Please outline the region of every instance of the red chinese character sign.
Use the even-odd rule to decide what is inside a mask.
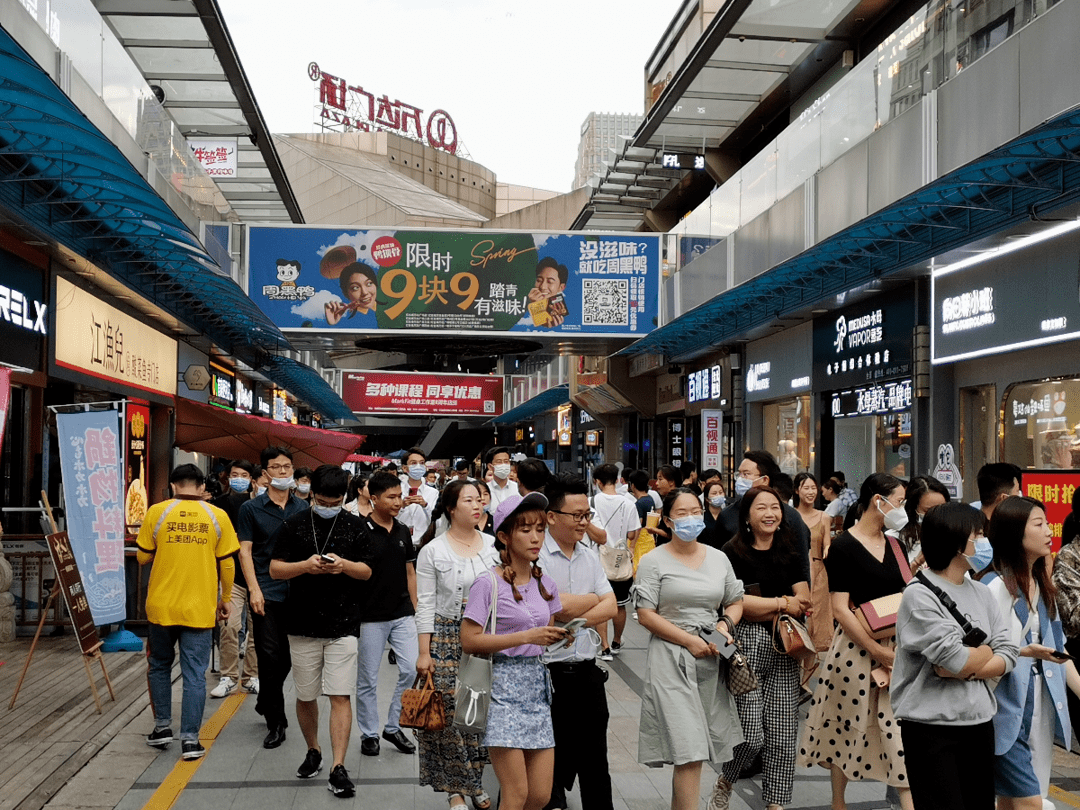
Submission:
[[[125,511],[118,411],[110,410],[57,414],[57,425],[68,534],[73,552],[84,581],[85,595],[96,626],[117,622],[126,619],[126,595],[124,569]]]
[[[238,174],[237,139],[211,139],[189,138],[188,142],[193,154],[210,177],[221,178],[236,178]]]
[[[1080,482],[1080,471],[1040,472],[1031,472],[1024,470],[1022,481],[1022,494],[1045,503],[1047,515],[1053,534],[1053,548],[1055,552],[1060,551],[1063,542],[1062,527],[1065,519],[1071,510],[1073,497]]]
[[[459,143],[455,124],[447,112],[438,108],[430,113],[424,122],[422,109],[396,99],[391,101],[385,93],[380,96],[360,86],[348,85],[345,79],[323,72],[316,62],[308,65],[308,76],[317,85],[316,124],[327,129],[344,132],[357,131],[390,131],[452,154],[457,154]]]
[[[702,469],[722,469],[722,411],[714,409],[706,409],[701,412],[702,440],[701,457]]]
[[[503,378],[461,374],[431,374],[403,372],[362,371],[352,372],[345,371],[343,375],[342,398],[351,410],[357,413],[374,414],[447,415],[494,417],[503,413]]]

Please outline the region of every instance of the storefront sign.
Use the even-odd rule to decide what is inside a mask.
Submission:
[[[211,178],[234,179],[238,176],[237,142],[235,138],[216,139],[188,138],[188,142],[193,154]]]
[[[289,421],[288,414],[289,407],[287,403],[287,394],[285,390],[273,388],[272,414],[272,418],[277,421]]]
[[[693,372],[687,376],[687,404],[693,404],[700,401],[708,401],[720,399],[723,394],[723,367],[719,364]]]
[[[55,365],[145,391],[173,396],[177,389],[177,342],[79,288],[61,276],[56,278]]]
[[[1080,338],[1080,296],[1076,270],[1080,257],[1077,238],[1043,243],[956,271],[936,274],[932,280],[932,335],[931,356],[934,363],[944,363]]]
[[[126,471],[125,482],[125,522],[128,535],[137,535],[142,524],[149,505],[149,493],[152,491],[149,482],[147,469],[148,465],[150,438],[150,410],[147,406],[128,402],[125,407],[126,437],[124,466]]]
[[[683,389],[684,380],[678,375],[666,373],[657,376],[657,413],[661,414],[684,411],[687,404]]]
[[[117,410],[57,414],[58,440],[66,508],[67,529],[73,551],[83,578],[88,603],[96,626],[125,620],[126,592],[124,570],[125,519],[123,498],[122,461]]]
[[[1072,509],[1072,502],[1076,489],[1080,484],[1080,471],[1032,472],[1025,470],[1022,479],[1022,494],[1045,503],[1047,518],[1053,534],[1053,548],[1055,552],[1060,550],[1062,543],[1070,541],[1074,538],[1062,538],[1064,520]]]
[[[658,311],[661,243],[656,235],[615,235],[478,231],[357,231],[299,226],[254,226],[249,229],[250,295],[272,321],[286,332],[311,329],[350,333],[405,331],[414,334],[572,333],[586,335],[638,337],[653,331]]]
[[[254,392],[254,387],[251,383],[244,381],[241,377],[236,377],[234,381],[235,403],[235,409],[237,413],[248,414],[253,413],[255,409]]]
[[[234,390],[235,376],[231,370],[214,363],[210,363],[210,387],[209,404],[227,410],[235,410],[235,394]]]
[[[831,415],[835,418],[851,417],[903,412],[911,409],[912,399],[912,381],[908,379],[878,385],[841,391],[833,393],[831,403]]]
[[[722,455],[721,451],[722,443],[722,410],[704,410],[701,412],[702,444],[701,469],[722,469]]]
[[[46,303],[44,274],[42,270],[12,254],[0,250],[0,361],[40,371],[43,345],[48,332],[48,308]]]
[[[910,375],[912,370],[912,336],[915,323],[914,291],[910,289],[875,298],[814,321],[814,375],[820,385],[824,383],[826,390],[836,390]]]
[[[568,405],[559,408],[557,414],[557,441],[560,446],[570,446],[572,443],[572,406]]]
[[[360,371],[345,371],[342,378],[342,398],[352,411],[367,414],[394,413],[421,415],[496,416],[503,412],[503,378],[463,374],[431,374],[407,372]]]
[[[269,389],[262,385],[258,385],[255,390],[255,414],[267,418],[273,418],[273,408],[272,404],[274,397],[273,392]]]
[[[668,463],[677,466],[688,460],[685,454],[686,450],[685,445],[686,441],[685,420],[681,418],[668,418],[667,425]]]
[[[1076,430],[1080,420],[1080,379],[1068,379],[1016,384],[1007,390],[1004,402],[1002,427],[1004,456],[1003,460],[1018,464],[1022,469],[1080,469],[1080,436]]]
[[[449,114],[439,108],[429,114],[423,127],[423,110],[398,100],[390,101],[385,93],[380,98],[358,86],[347,85],[346,80],[324,72],[313,62],[308,65],[308,77],[318,84],[317,118],[315,125],[338,131],[391,131],[419,142],[425,142],[433,148],[456,154],[458,143],[456,127]]]
[[[595,447],[599,446],[599,431],[595,430],[590,430],[585,432],[585,445],[591,447]]]
[[[782,399],[793,395],[806,393],[811,389],[813,360],[813,324],[806,323],[799,326],[748,344],[746,349],[745,398],[747,402],[753,402]]]

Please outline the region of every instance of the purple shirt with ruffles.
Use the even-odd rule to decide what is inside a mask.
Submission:
[[[498,587],[498,597],[495,635],[504,635],[524,631],[549,624],[551,617],[563,609],[555,582],[545,574],[541,576],[543,586],[552,597],[550,601],[544,599],[534,578],[526,585],[517,587],[522,597],[521,602],[515,601],[510,584],[503,580],[498,571],[493,570]],[[491,603],[492,577],[486,574],[478,576],[471,586],[468,602],[462,617],[484,627],[488,619]],[[526,644],[503,650],[502,654],[510,656],[540,656],[545,648],[534,644]]]

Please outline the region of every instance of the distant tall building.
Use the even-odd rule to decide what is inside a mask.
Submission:
[[[610,156],[608,150],[617,148],[616,136],[621,135],[629,136],[633,134],[643,120],[643,116],[634,114],[602,113],[593,112],[588,115],[582,125],[573,186],[574,190],[587,185],[589,176],[602,173],[602,161]]]

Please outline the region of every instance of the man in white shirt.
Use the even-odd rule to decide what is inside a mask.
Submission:
[[[397,520],[409,529],[414,544],[418,544],[431,521],[432,514],[439,497],[438,490],[424,482],[426,471],[426,456],[420,448],[414,447],[408,451],[405,461],[406,474],[402,479],[402,499],[403,505]]]
[[[632,559],[635,542],[640,531],[641,523],[633,500],[616,492],[618,471],[614,464],[600,464],[592,470],[593,478],[600,490],[594,497],[594,524],[606,532],[607,542],[603,548],[627,549]],[[621,650],[623,633],[626,622],[626,606],[629,601],[633,580],[632,575],[624,580],[609,580],[617,605],[617,612],[614,618],[614,638],[609,648],[607,634],[607,622],[598,625],[597,630],[601,640],[601,660],[608,661]]]
[[[580,780],[581,806],[590,810],[613,810],[612,791],[607,758],[607,729],[609,716],[605,686],[607,673],[596,665],[597,646],[594,633],[579,629],[572,644],[560,650],[546,652],[543,656],[551,674],[554,691],[551,709],[555,740],[555,763],[551,798],[544,810],[567,808],[565,791],[572,788],[575,778]],[[548,502],[546,538],[539,557],[540,566],[557,584],[563,609],[554,618],[560,623],[583,617],[587,627],[607,623],[616,613],[615,598],[596,553],[581,543],[591,514],[585,481],[576,475],[562,474],[553,477],[545,487]]]
[[[499,446],[489,450],[486,460],[487,466],[492,472],[494,477],[489,484],[489,488],[491,499],[490,510],[492,515],[502,501],[511,496],[520,494],[517,483],[510,480],[511,468],[509,447]]]

